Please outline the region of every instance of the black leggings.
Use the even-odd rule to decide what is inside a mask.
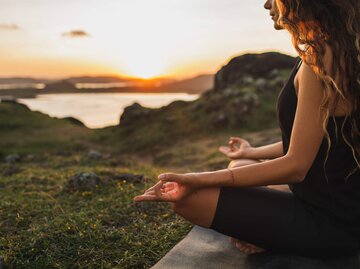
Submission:
[[[267,187],[250,187],[246,188],[226,187],[221,187],[220,194],[214,218],[210,228],[221,233],[258,246],[263,248],[271,252],[278,252],[310,257],[329,257],[349,255],[353,254],[359,251],[359,242],[357,238],[343,229],[332,223],[327,219],[308,210],[303,202],[294,196],[291,192],[287,192],[271,189]]]

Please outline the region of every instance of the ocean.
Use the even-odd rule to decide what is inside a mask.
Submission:
[[[39,95],[33,99],[18,99],[18,102],[25,104],[33,111],[39,111],[54,117],[62,118],[63,117],[73,117],[83,122],[88,128],[102,128],[119,124],[120,116],[123,112],[125,107],[137,102],[143,106],[151,108],[158,108],[167,105],[176,100],[192,101],[198,98],[199,94],[175,93],[89,93],[84,93],[82,94],[51,94]]]

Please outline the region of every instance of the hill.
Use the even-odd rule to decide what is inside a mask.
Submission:
[[[14,153],[22,154],[44,152],[48,153],[55,152],[62,152],[71,151],[78,149],[85,148],[84,137],[90,134],[91,130],[87,128],[79,121],[73,118],[67,118],[63,119],[53,118],[40,112],[31,111],[27,106],[13,102],[0,102],[0,158],[7,154]]]

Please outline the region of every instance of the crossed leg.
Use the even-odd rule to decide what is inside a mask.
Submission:
[[[232,237],[230,237],[230,241],[241,251],[247,253],[256,253],[265,251],[265,250],[259,247],[240,240]],[[245,159],[241,159],[243,160],[235,160],[231,161],[227,168],[230,168],[239,167],[255,163],[261,162],[261,160]],[[271,188],[283,191],[290,191],[287,185],[270,185],[269,188]]]
[[[205,188],[197,191],[189,196],[185,199],[178,202],[170,202],[172,209],[179,215],[183,217],[194,224],[208,229],[211,225],[215,214],[220,192],[220,188],[216,187],[214,188]],[[264,250],[256,246],[239,240],[234,238],[230,238],[231,240],[239,250],[248,253],[255,253],[264,251]],[[235,160],[231,161],[228,167],[231,168],[243,166],[260,162],[260,161],[248,159],[242,159],[240,160]]]

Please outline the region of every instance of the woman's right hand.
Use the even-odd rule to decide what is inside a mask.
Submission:
[[[228,146],[221,146],[219,147],[219,151],[231,159],[237,159],[246,158],[246,153],[253,149],[253,148],[248,141],[242,138],[238,137],[230,137],[229,141]]]

